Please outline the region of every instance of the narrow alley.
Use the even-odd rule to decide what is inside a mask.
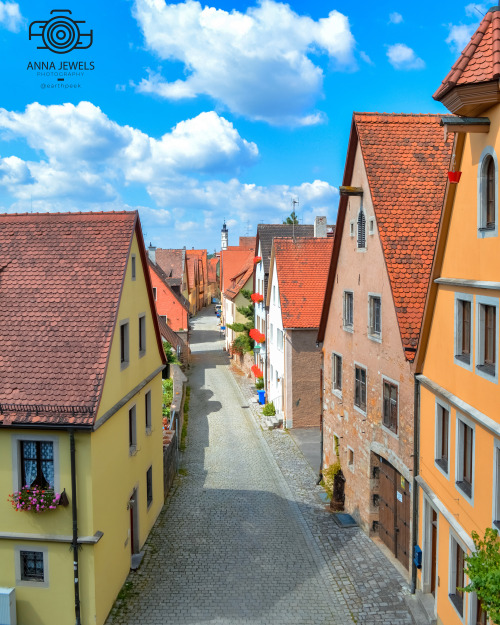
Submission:
[[[192,348],[192,366],[189,376],[191,391],[187,448],[182,460],[183,475],[178,478],[145,548],[146,554],[140,570],[131,573],[122,593],[122,600],[108,619],[108,625],[174,625],[216,623],[225,625],[388,624],[415,624],[409,606],[413,600],[405,581],[379,550],[358,528],[340,529],[319,498],[315,485],[315,475],[289,435],[281,431],[262,431],[253,412],[257,409],[250,401],[250,387],[245,379],[236,381],[230,368],[211,306],[193,319]]]

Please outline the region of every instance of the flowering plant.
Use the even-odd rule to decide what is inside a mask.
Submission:
[[[55,509],[61,502],[61,494],[57,493],[49,489],[43,489],[36,486],[30,487],[26,485],[21,490],[10,495],[8,499],[12,504],[16,511],[22,510],[40,512],[50,509]]]
[[[253,365],[251,368],[252,373],[253,373],[256,378],[261,378],[263,377],[263,373],[262,371],[257,365]]]
[[[259,256],[255,256],[254,259],[254,264],[259,264],[257,263],[261,262],[262,258]]]
[[[258,293],[253,293],[251,296],[251,298],[252,302],[257,303],[259,303],[263,301],[263,295]]]

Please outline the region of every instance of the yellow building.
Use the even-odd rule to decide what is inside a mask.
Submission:
[[[160,338],[138,214],[114,213],[0,215],[0,503],[0,587],[15,589],[18,625],[52,625],[61,623],[103,624],[130,569],[141,559],[141,549],[163,505],[162,400],[161,374],[165,361]],[[54,508],[36,512],[26,499],[34,489],[45,490],[45,502],[51,493],[65,493]],[[6,500],[16,491],[24,494],[19,510]],[[35,500],[43,508],[40,493]]]
[[[464,569],[464,557],[474,550],[472,530],[483,536],[487,527],[500,528],[500,412],[499,363],[500,245],[498,216],[498,160],[500,153],[500,94],[498,86],[498,69],[494,63],[493,52],[500,44],[500,7],[495,7],[486,14],[471,41],[434,97],[459,117],[442,117],[446,135],[454,137],[455,167],[462,172],[459,184],[449,182],[417,360],[417,388],[420,394],[419,506],[419,539],[422,550],[422,565],[418,578],[424,601],[439,623],[450,625],[486,623],[487,619],[475,595],[461,590],[468,582]]]

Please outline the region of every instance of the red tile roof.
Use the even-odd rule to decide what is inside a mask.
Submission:
[[[221,250],[221,276],[222,280],[221,291],[224,292],[231,286],[231,278],[239,274],[242,267],[246,264],[247,260],[250,256],[250,250],[243,250],[239,249],[233,250]],[[252,250],[252,260],[254,255]]]
[[[276,260],[276,266],[280,297],[283,326],[287,328],[315,328],[319,326],[333,244],[333,238],[274,238],[273,253]],[[271,264],[270,283],[273,269]]]
[[[245,285],[249,279],[253,275],[254,267],[254,251],[249,251],[247,255],[246,259],[235,275],[230,278],[229,285],[224,294],[224,296],[230,299],[234,299]]]
[[[384,254],[403,346],[409,361],[413,359],[418,342],[438,230],[447,184],[447,175],[453,144],[451,138],[445,144],[439,115],[354,113],[343,184],[350,186],[357,144],[359,140],[365,166],[379,234]],[[331,269],[318,339],[323,340],[336,270],[348,198],[342,197],[340,203]]]
[[[494,7],[487,12],[473,36],[434,95],[434,99],[439,100],[456,85],[463,85],[494,81],[500,79],[500,11],[498,7]]]
[[[0,424],[25,423],[49,425],[92,425],[99,405],[130,247],[134,231],[138,237],[143,265],[146,258],[137,212],[103,213],[0,214]],[[158,329],[156,325],[157,342],[161,345]],[[150,304],[154,312],[154,304],[150,293]],[[149,285],[149,273],[144,274]]]
[[[167,249],[157,248],[155,254],[156,263],[158,264],[168,277],[179,279],[182,281],[184,269],[183,256],[186,250],[180,249]]]
[[[217,265],[220,259],[216,258],[212,258],[208,260],[208,282],[211,283],[216,283],[217,281]]]
[[[196,250],[192,249],[186,251],[186,256],[188,259],[192,257],[197,257],[201,261],[204,280],[205,285],[208,279],[208,271],[207,254],[207,250]]]

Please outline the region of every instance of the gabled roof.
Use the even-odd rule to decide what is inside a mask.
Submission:
[[[247,253],[247,257],[243,264],[235,275],[230,278],[230,283],[224,294],[224,296],[230,299],[234,299],[245,285],[249,279],[253,275],[254,263],[253,261],[255,252],[251,251]]]
[[[467,85],[497,81],[500,77],[500,7],[492,7],[483,18],[477,30],[440,86],[432,97],[437,100],[441,100],[454,86]]]
[[[175,292],[171,287],[171,279],[167,277],[165,273],[158,264],[152,262],[150,258],[148,257],[147,261],[150,268],[155,272],[159,279],[161,279],[172,295],[187,312],[189,312],[189,301],[183,296]]]
[[[271,282],[275,279],[273,273],[274,269],[272,261],[276,259],[276,270],[280,299],[283,328],[315,329],[319,326],[333,244],[333,238],[275,238],[272,252],[270,278]],[[269,293],[265,305],[269,306]]]
[[[276,224],[258,224],[257,229],[256,247],[255,249],[258,254],[258,247],[260,242],[261,249],[262,261],[265,275],[264,280],[264,293],[262,293],[265,299],[267,293],[268,277],[270,269],[270,263],[273,239],[276,237],[314,237],[314,225],[300,225]]]
[[[193,257],[197,257],[201,261],[202,267],[202,274],[204,278],[204,282],[206,283],[208,279],[207,253],[207,249],[201,250],[197,250],[193,249],[191,250],[186,250],[186,258],[188,259]]]
[[[254,255],[253,251],[237,249],[238,250],[221,250],[221,277],[222,281],[221,288],[221,292],[224,293],[231,285],[231,279],[238,274],[246,263],[251,254],[253,260]]]
[[[156,262],[162,269],[169,278],[174,278],[182,281],[184,270],[184,264],[183,260],[185,252],[183,249],[165,249],[157,248],[155,254]]]
[[[90,426],[94,424],[103,388],[111,344],[116,324],[128,259],[134,233],[138,240],[144,276],[148,286],[151,314],[156,317],[144,245],[137,212],[101,213],[42,213],[0,215],[0,422],[4,425],[26,424],[49,426]],[[157,322],[153,321],[161,359],[165,363]]]
[[[176,348],[179,346],[182,351],[186,346],[186,345],[182,338],[169,326],[165,322],[158,314],[158,321],[161,337],[168,342],[169,342],[172,347]]]
[[[347,186],[351,184],[355,155],[359,141],[365,167],[379,234],[385,259],[403,346],[408,359],[413,360],[418,341],[441,213],[447,185],[447,175],[453,144],[451,140],[445,143],[439,115],[354,113],[344,175],[343,185]],[[348,201],[347,196],[341,196],[330,271],[318,339],[323,341],[334,284]]]
[[[216,258],[212,258],[208,260],[208,282],[211,283],[216,283],[217,281],[217,265],[220,259]]]

